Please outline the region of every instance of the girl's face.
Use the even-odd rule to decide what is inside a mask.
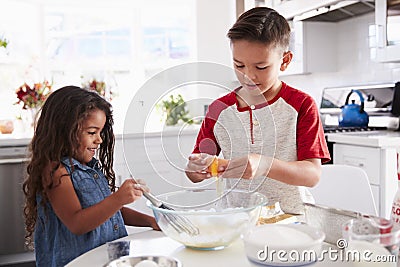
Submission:
[[[78,154],[74,157],[83,164],[86,164],[91,161],[95,154],[95,153],[102,141],[100,134],[105,124],[106,120],[106,115],[102,110],[96,109],[89,113],[89,115],[86,120],[83,121],[82,129],[79,135],[79,145]]]
[[[271,100],[279,91],[281,84],[278,78],[279,71],[286,67],[285,62],[286,53],[280,52],[283,50],[269,46],[259,42],[253,42],[245,40],[234,40],[231,44],[233,58],[236,75],[243,88],[249,95],[256,96],[263,94],[266,100]]]

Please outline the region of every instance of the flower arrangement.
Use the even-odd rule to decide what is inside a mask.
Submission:
[[[90,80],[90,81],[82,83],[82,87],[86,89],[95,91],[100,95],[106,99],[108,100],[112,100],[113,93],[107,86],[105,82],[100,80],[94,79]]]
[[[34,83],[34,86],[29,86],[26,82],[16,90],[16,93],[18,100],[15,104],[23,104],[22,108],[27,109],[38,108],[42,106],[47,97],[51,94],[52,90],[52,83],[46,80],[42,82],[38,83]]]

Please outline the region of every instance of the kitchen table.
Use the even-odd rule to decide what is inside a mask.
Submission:
[[[228,267],[258,267],[263,266],[249,261],[245,254],[243,241],[239,239],[229,246],[222,250],[212,251],[203,251],[190,249],[166,236],[161,231],[147,230],[146,231],[136,232],[129,235],[120,240],[131,240],[131,256],[157,255],[170,256],[175,258],[181,261],[183,267],[196,267],[213,266]],[[65,267],[87,267],[94,266],[98,267],[104,265],[108,262],[107,245],[103,245],[84,254],[72,261]],[[350,263],[326,259],[323,261],[319,261],[309,266],[315,267],[326,266],[352,266]],[[323,249],[335,248],[328,244],[324,244]]]

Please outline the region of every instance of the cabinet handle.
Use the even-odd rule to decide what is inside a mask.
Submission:
[[[0,164],[9,164],[22,163],[27,162],[30,160],[27,158],[16,158],[12,159],[0,159]]]

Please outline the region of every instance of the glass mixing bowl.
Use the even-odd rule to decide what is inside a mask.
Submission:
[[[262,194],[257,192],[237,191],[233,190],[224,192],[218,192],[212,189],[198,189],[194,190],[186,190],[158,195],[157,198],[164,204],[173,210],[156,207],[148,201],[147,204],[152,210],[159,226],[166,235],[190,248],[202,250],[213,250],[222,249],[229,245],[242,235],[246,233],[252,226],[256,225],[262,206],[267,205],[267,198]],[[197,233],[189,233],[183,230],[181,230],[189,227],[196,229]],[[178,230],[176,226],[178,223]]]

